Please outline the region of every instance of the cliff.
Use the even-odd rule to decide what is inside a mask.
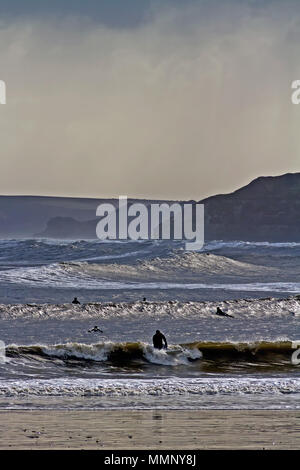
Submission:
[[[270,241],[282,242],[287,241],[300,241],[300,172],[272,177],[260,177],[254,180],[247,185],[231,193],[215,195],[200,201],[205,207],[205,240],[221,240]],[[97,199],[29,196],[0,196],[0,234],[1,238],[10,237],[30,237],[69,238],[73,239],[84,238],[96,238],[96,208],[100,203],[107,202],[117,205],[119,200],[113,199]],[[138,200],[148,205],[152,202],[158,203],[171,201],[160,201]],[[129,203],[138,201],[131,199]]]
[[[247,185],[230,194],[213,196],[201,201],[205,206],[205,238],[210,240],[214,239],[256,241],[300,241],[300,172],[273,177],[259,177]]]

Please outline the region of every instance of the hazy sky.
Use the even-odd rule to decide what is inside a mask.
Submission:
[[[24,1],[0,0],[0,80],[5,80],[7,88],[7,104],[0,107],[0,194],[30,194],[105,197],[127,196],[172,199],[199,199],[212,194],[233,191],[257,176],[299,171],[300,129],[300,107],[291,103],[291,81],[300,78],[300,1],[202,1],[100,0],[54,1],[30,0]]]

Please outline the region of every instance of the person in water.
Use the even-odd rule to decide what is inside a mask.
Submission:
[[[71,302],[74,304],[80,304],[80,303],[77,298],[78,297],[74,297],[73,301]]]
[[[88,330],[88,332],[99,332],[103,333],[103,332],[98,326],[94,326],[91,330]]]
[[[162,349],[164,347],[166,350],[168,346],[167,344],[167,341],[164,335],[158,330],[156,330],[156,332],[154,336],[153,337],[153,344],[154,348],[158,349]],[[164,346],[163,344],[164,342]]]
[[[232,316],[224,312],[218,307],[217,308],[216,315],[228,317],[232,317]]]

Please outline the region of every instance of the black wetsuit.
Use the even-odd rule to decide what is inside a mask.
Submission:
[[[165,346],[166,349],[167,347],[167,341],[164,335],[160,332],[156,332],[156,333],[153,337],[153,344],[154,348],[158,349],[162,349],[163,347],[163,342]]]
[[[103,331],[97,326],[96,326],[90,330],[87,331],[89,332],[99,332],[103,333]]]
[[[217,306],[217,310],[216,315],[227,317],[232,317],[232,316],[224,312],[218,307]]]

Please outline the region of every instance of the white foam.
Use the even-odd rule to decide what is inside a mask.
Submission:
[[[0,318],[5,319],[14,318],[57,319],[94,318],[92,317],[109,319],[116,318],[138,318],[140,322],[147,319],[169,318],[182,319],[196,319],[208,317],[212,318],[216,321],[224,321],[224,319],[216,316],[215,314],[217,306],[221,307],[224,311],[232,315],[236,318],[268,318],[297,316],[299,311],[299,300],[295,297],[284,299],[269,298],[265,299],[246,299],[232,300],[224,302],[211,301],[203,302],[181,302],[177,301],[169,302],[160,302],[104,303],[100,304],[94,303],[90,303],[77,305],[71,304],[14,304],[8,305],[4,304],[0,304]]]
[[[156,364],[171,366],[184,365],[189,365],[191,361],[193,361],[202,358],[202,353],[197,349],[193,349],[183,348],[179,346],[169,348],[168,350],[158,350],[147,344],[143,344],[144,357],[150,362]]]
[[[33,380],[21,380],[0,382],[0,395],[5,396],[107,396],[115,397],[138,396],[165,396],[188,395],[198,396],[207,395],[229,395],[233,394],[246,395],[255,395],[268,394],[274,395],[300,393],[300,379],[282,378],[267,378],[263,379],[251,378],[200,378],[194,379],[186,378],[150,379],[152,380],[138,379],[68,379],[56,378],[58,379],[46,380],[39,379]]]

